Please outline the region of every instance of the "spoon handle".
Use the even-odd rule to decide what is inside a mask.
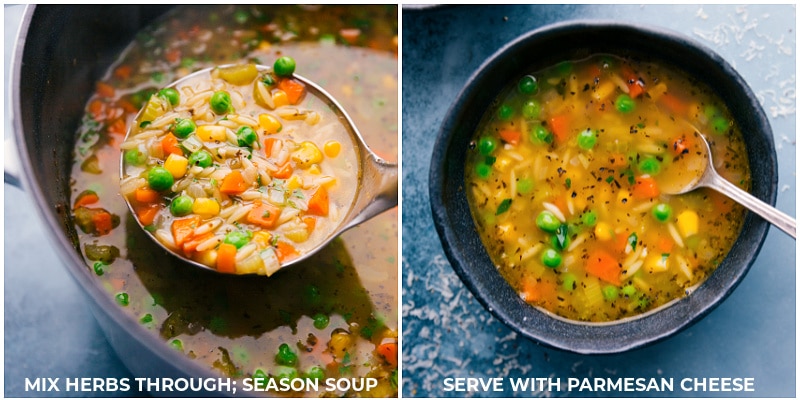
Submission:
[[[713,178],[708,182],[707,186],[724,194],[755,213],[796,239],[796,220],[745,191],[726,180],[717,174],[714,174]]]

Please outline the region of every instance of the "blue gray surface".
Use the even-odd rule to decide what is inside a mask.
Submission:
[[[143,396],[138,391],[118,392],[34,392],[25,390],[25,379],[48,378],[60,378],[59,384],[63,391],[65,378],[93,377],[102,378],[132,378],[113,351],[88,307],[87,298],[62,265],[36,210],[31,196],[15,187],[4,184],[4,397],[88,397]],[[4,53],[5,59],[4,96],[8,99],[8,76],[10,72],[10,60],[17,31],[24,7],[20,6],[4,6]],[[10,105],[5,103],[4,139],[11,137]]]
[[[740,72],[759,98],[771,122],[779,161],[778,208],[794,217],[796,200],[795,6],[791,5],[766,6],[754,5],[690,5],[668,6],[640,5],[523,5],[479,7],[475,6],[437,7],[418,10],[404,9],[402,33],[403,135],[402,139],[403,191],[402,271],[403,365],[402,394],[406,397],[516,396],[649,397],[796,397],[796,241],[772,227],[761,252],[747,277],[723,304],[697,324],[667,340],[645,348],[618,355],[582,356],[542,347],[517,335],[483,309],[460,281],[446,259],[431,220],[428,196],[428,177],[431,152],[441,121],[467,78],[489,55],[520,34],[547,24],[572,19],[606,19],[653,24],[683,33],[715,50]],[[755,392],[683,392],[663,393],[534,391],[512,392],[507,383],[503,392],[444,392],[444,378],[478,378],[505,377],[616,378],[675,378],[676,384],[683,378],[724,377],[755,378]]]

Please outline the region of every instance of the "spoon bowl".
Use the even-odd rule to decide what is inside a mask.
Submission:
[[[796,223],[795,219],[785,214],[738,187],[722,177],[715,169],[711,149],[706,137],[695,128],[691,126],[694,138],[691,142],[696,144],[686,151],[696,152],[699,157],[678,157],[672,167],[671,179],[667,181],[661,180],[658,185],[665,194],[677,195],[687,193],[702,187],[710,188],[728,197],[752,211],[791,236],[796,239]]]
[[[328,109],[346,133],[354,147],[357,174],[353,198],[348,200],[350,205],[343,208],[336,221],[330,220],[336,226],[314,240],[309,239],[310,244],[293,257],[281,260],[276,268],[251,272],[223,271],[182,254],[170,240],[159,239],[159,233],[148,228],[149,223],[143,223],[129,197],[123,193],[123,197],[140,227],[148,232],[148,236],[168,252],[194,266],[218,272],[243,274],[254,273],[270,275],[280,269],[303,262],[316,253],[345,231],[397,205],[398,168],[396,164],[386,162],[371,151],[355,124],[340,104],[324,89],[309,79],[297,74],[291,74],[290,78],[304,86],[304,98],[313,103],[314,110]],[[202,69],[175,81],[165,88],[180,89],[182,84],[206,75],[210,76],[217,69],[235,68],[237,65],[223,65],[217,67]],[[121,185],[125,185],[125,181],[137,176],[126,173],[126,161],[124,155],[120,160],[120,169]],[[133,123],[126,133],[125,141],[143,132]],[[251,142],[253,152],[261,151],[261,138],[257,138]],[[271,73],[272,68],[261,65],[254,65],[259,74]],[[146,103],[135,119],[137,125],[148,107]],[[278,236],[269,235],[276,240],[270,244],[275,247]],[[215,226],[209,221],[201,225]],[[342,142],[342,148],[349,143]],[[261,132],[262,136],[268,136],[265,132]],[[258,186],[263,182],[258,179]],[[137,129],[136,135],[131,133]],[[306,111],[299,110],[298,114]]]

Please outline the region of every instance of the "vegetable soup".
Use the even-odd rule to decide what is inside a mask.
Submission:
[[[681,195],[668,195],[664,189],[682,177],[679,169],[704,165],[705,154],[697,150],[699,132],[710,141],[715,166],[721,175],[743,189],[749,188],[749,169],[742,137],[724,103],[706,86],[666,65],[601,54],[584,59],[564,62],[523,76],[504,90],[483,117],[467,155],[466,181],[468,202],[480,236],[498,270],[525,302],[570,320],[605,322],[634,316],[658,308],[689,294],[712,273],[729,251],[741,228],[743,208],[724,196],[705,188]]]
[[[341,389],[327,392],[323,382],[317,391],[271,391],[257,394],[298,397],[339,396],[388,397],[397,396],[398,301],[397,252],[397,210],[390,210],[348,231],[306,261],[274,273],[271,277],[215,273],[186,265],[150,239],[133,217],[120,193],[121,146],[128,127],[135,123],[144,131],[157,128],[156,118],[135,120],[140,109],[148,103],[174,99],[174,93],[159,93],[166,85],[194,71],[225,64],[270,64],[287,55],[296,60],[299,73],[324,87],[346,109],[373,150],[387,160],[397,160],[397,6],[218,6],[178,6],[141,31],[96,84],[96,92],[89,98],[76,140],[71,186],[77,246],[87,259],[87,271],[119,306],[120,311],[164,344],[164,350],[206,369],[209,374],[232,377],[238,380],[257,378],[377,378],[378,386],[368,391]],[[321,112],[318,122],[282,118],[278,109],[260,107],[254,116],[244,112],[233,92],[245,87],[224,80],[209,80],[228,89],[233,110],[223,119],[212,110],[214,122],[187,118],[176,106],[179,121],[171,116],[156,136],[174,135],[187,163],[185,173],[197,175],[186,188],[157,192],[155,216],[164,221],[155,230],[165,229],[172,238],[171,221],[191,216],[174,217],[189,209],[195,214],[198,198],[219,200],[221,215],[226,204],[244,207],[259,200],[245,198],[252,189],[261,196],[262,205],[269,201],[270,190],[283,185],[286,206],[292,200],[298,208],[307,208],[286,222],[312,232],[307,241],[295,241],[300,249],[328,227],[322,221],[345,207],[355,188],[353,178],[333,172],[355,162],[349,139],[336,133],[322,141],[313,138],[315,130],[300,134],[299,129],[325,127],[326,115],[309,102],[286,106]],[[238,170],[245,179],[250,164],[280,152],[280,140],[292,164],[294,174],[283,179],[269,174],[269,167],[256,171],[264,185],[249,187],[239,195],[208,192],[204,175],[206,158],[192,155],[205,151],[214,156],[226,149],[224,159],[214,158],[212,164],[227,174],[214,177],[220,191],[228,174]],[[167,165],[170,151],[154,156],[163,147],[160,140],[149,145],[145,141],[132,147],[140,152],[123,153],[127,162],[145,176],[156,164],[166,169],[176,185],[183,168]],[[268,232],[245,217],[238,224],[223,222],[218,228],[241,234],[218,233],[234,247],[249,238],[236,254],[257,239],[260,231],[272,235],[268,244],[277,249],[277,240],[292,240],[289,226]],[[330,184],[328,217],[308,212],[312,207],[308,203],[328,175],[337,177]],[[190,139],[203,126],[225,126],[225,143]],[[304,158],[292,159],[308,140],[322,152],[323,160],[303,168]],[[267,133],[268,126],[259,122],[260,114],[272,115],[282,126],[280,133]],[[328,140],[340,141],[339,154],[325,153]],[[191,197],[192,207],[172,203],[181,196]],[[186,121],[194,121],[194,132],[182,137]],[[144,185],[133,185],[133,191],[159,183],[166,175]],[[190,100],[186,92],[178,88],[178,102]],[[293,175],[303,184],[289,191]],[[316,218],[313,232],[304,217]],[[244,130],[241,125],[252,127],[257,140]],[[267,78],[260,72],[252,84]],[[145,191],[142,204],[153,198]],[[271,75],[278,85],[282,77]],[[297,212],[285,208],[280,214]],[[311,173],[316,164],[320,174]]]
[[[180,81],[176,87],[162,89],[148,100],[121,147],[124,152],[121,191],[131,204],[139,221],[163,246],[224,273],[273,275],[280,267],[282,262],[306,253],[331,235],[348,211],[358,187],[359,166],[356,145],[336,113],[312,93],[306,93],[305,85],[292,77],[296,61],[284,55],[276,60],[273,69],[260,72],[255,64],[242,64],[216,68]]]

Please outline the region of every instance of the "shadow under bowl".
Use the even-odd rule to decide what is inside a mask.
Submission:
[[[718,97],[723,99],[743,132],[752,176],[751,194],[774,206],[777,192],[777,160],[771,128],[760,104],[742,77],[723,59],[711,50],[677,33],[621,23],[601,21],[574,21],[547,26],[530,32],[506,45],[486,60],[468,80],[444,119],[433,152],[429,181],[430,200],[434,224],[451,265],[471,292],[496,318],[525,337],[551,347],[583,354],[602,354],[623,352],[667,338],[701,319],[722,302],[742,280],[755,260],[768,232],[769,224],[748,211],[741,231],[730,252],[709,278],[691,294],[653,312],[609,323],[583,323],[556,317],[524,302],[499,273],[490,259],[477,231],[465,195],[465,164],[468,148],[481,118],[505,86],[527,73],[568,60],[577,60],[600,53],[659,62],[683,71],[715,90]]]

